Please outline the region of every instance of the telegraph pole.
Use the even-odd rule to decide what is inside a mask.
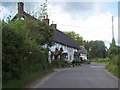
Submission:
[[[115,45],[115,41],[114,34],[114,20],[112,15],[112,45]]]
[[[113,15],[112,18],[112,38],[114,38],[114,24]]]

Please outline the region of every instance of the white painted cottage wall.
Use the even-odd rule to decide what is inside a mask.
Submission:
[[[63,45],[58,43],[54,43],[56,44],[49,49],[54,52],[55,52],[55,48],[61,49],[60,48],[62,47],[64,51],[62,52],[64,53],[68,53],[68,59],[71,63],[74,59],[74,52],[77,52],[77,49],[76,49],[66,46]]]

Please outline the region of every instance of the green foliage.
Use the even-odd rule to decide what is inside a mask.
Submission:
[[[53,60],[51,63],[52,67],[57,68],[65,67],[69,67],[71,63],[65,60],[61,60],[57,59],[58,60]]]
[[[108,64],[110,59],[108,57],[106,58],[95,58],[90,61],[98,63]]]
[[[90,46],[89,45],[89,41],[85,41],[84,39],[84,46],[87,51],[89,51]]]
[[[116,47],[116,43],[114,38],[112,38],[112,43],[109,45],[114,47],[115,45]]]
[[[119,77],[120,79],[120,72],[119,67],[120,69],[120,64],[119,57],[120,59],[120,54],[118,54],[110,58],[109,63],[106,67],[108,71],[109,71],[114,74],[114,75]]]
[[[83,45],[83,38],[78,34],[73,31],[69,32],[64,32],[76,41],[78,45]]]
[[[80,63],[85,64],[90,64],[90,61],[84,60]]]
[[[47,44],[48,46],[52,46],[53,42],[52,43],[53,36],[52,38],[54,30],[45,24],[44,22],[31,20],[23,20],[25,21],[21,20],[16,20],[18,21],[13,21],[9,23],[9,26],[14,29],[17,33],[21,34],[24,39],[29,39],[33,41],[35,43],[39,45],[43,45]]]
[[[34,82],[34,81],[42,79],[42,78],[52,72],[54,71],[51,69],[46,70],[48,71],[43,70],[45,71],[37,72],[32,73],[34,72],[32,72],[28,74],[29,73],[24,73],[22,78],[19,80],[11,80],[8,82],[4,84],[3,85],[3,89],[1,90],[8,90],[8,88],[12,88],[13,89],[14,88],[18,90],[21,90],[21,88],[27,88],[25,87],[30,85],[29,84]]]
[[[119,62],[120,54],[120,46],[115,45],[115,41],[113,37],[112,43],[110,44],[110,48],[108,50],[108,57],[110,58],[109,63],[106,68],[108,69],[108,71],[112,72],[114,75],[119,77],[120,79],[120,70],[117,68],[120,68],[120,60]]]
[[[74,60],[70,63],[74,66],[76,66],[81,65],[81,61],[79,60]]]
[[[21,56],[22,52],[21,51],[22,47],[20,46],[23,46],[23,41],[24,39],[7,25],[4,25],[2,29],[3,31],[3,39],[2,37],[3,41],[2,39],[3,43],[2,47],[3,53],[1,54],[3,54],[2,58],[3,62],[2,63],[3,77],[3,81],[6,81],[10,79],[19,78],[20,76],[21,70],[18,68],[21,68],[20,64],[21,60],[20,54]]]
[[[27,38],[29,31],[29,29],[26,25],[27,21],[19,20],[15,20],[17,21],[12,21],[7,24],[7,25],[17,33],[21,35],[21,38],[22,36],[25,40]]]
[[[106,47],[103,41],[96,40],[96,41],[85,42],[84,45],[85,43],[85,47],[88,51],[88,54],[89,58],[105,58],[107,54]]]
[[[35,40],[36,43],[42,45],[48,44],[46,45],[51,46],[52,46],[53,42],[53,34],[54,30],[48,26],[43,22],[39,21],[35,21],[29,20],[25,23],[27,23],[27,27],[30,31],[29,36],[30,39]],[[33,23],[35,24],[32,24]]]
[[[47,60],[47,49],[43,49],[43,48],[39,46],[46,44],[49,46],[50,46],[52,42],[52,38],[53,30],[49,27],[47,26],[43,23],[39,21],[25,20],[24,21],[20,20],[15,20],[17,21],[12,21],[7,23],[3,23],[2,26],[2,30],[3,34],[2,36],[3,40],[2,50],[3,48],[3,53],[2,61],[3,59],[2,65],[3,79],[3,85],[8,82],[12,80],[17,80],[22,78],[25,73],[28,75],[31,73],[40,72],[45,71],[51,68],[48,61]],[[42,32],[43,36],[39,36]]]
[[[120,53],[120,47],[115,45],[111,45],[108,51],[108,55],[110,58]]]

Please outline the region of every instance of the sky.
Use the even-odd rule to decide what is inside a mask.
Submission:
[[[57,24],[57,29],[59,29],[61,31],[73,31],[77,33],[81,36],[82,36],[84,40],[89,40],[87,41],[96,40],[100,40],[104,41],[106,46],[109,47],[110,44],[112,40],[112,15],[114,18],[114,34],[117,45],[118,45],[118,43],[120,47],[120,41],[118,38],[118,0],[108,0],[110,1],[101,0],[101,2],[97,0],[89,0],[89,3],[88,0],[70,0],[68,3],[68,0],[61,0],[50,2],[50,0],[48,0],[48,4],[47,10],[50,21],[51,24],[53,20],[53,23]],[[17,12],[17,2],[14,0],[10,1],[12,2],[3,1],[5,2],[0,3],[0,18],[4,18],[5,19],[10,15],[14,16]],[[24,2],[24,0],[22,0],[24,3],[24,7],[25,11],[32,15],[41,11],[40,10],[41,5],[44,1],[44,0],[41,2],[38,1],[34,2]],[[118,42],[119,40],[119,43]]]

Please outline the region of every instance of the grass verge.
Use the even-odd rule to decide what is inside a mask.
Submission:
[[[107,64],[106,69],[110,72],[115,76],[119,78],[120,78],[120,62],[119,57],[120,59],[120,54],[114,56],[112,56],[110,60],[108,66]]]
[[[114,75],[115,76],[119,78],[120,80],[120,70],[119,70],[117,65],[113,65],[109,64],[106,66],[107,71],[108,71]]]
[[[50,69],[50,70],[39,72],[32,73],[28,73],[24,74],[22,78],[19,80],[11,80],[8,82],[4,84],[3,85],[3,90],[6,88],[23,88],[30,84],[39,79],[41,79],[45,76],[53,72],[53,69]]]

